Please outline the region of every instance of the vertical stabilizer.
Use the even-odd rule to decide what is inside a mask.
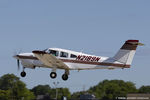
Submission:
[[[113,58],[114,59],[119,62],[127,65],[131,65],[132,61],[136,51],[136,49],[138,45],[142,45],[143,44],[139,43],[139,40],[127,40],[117,53]]]

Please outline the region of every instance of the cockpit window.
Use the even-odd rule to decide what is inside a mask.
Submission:
[[[51,54],[55,56],[58,56],[59,54],[59,52],[55,50],[46,49],[42,51],[46,51],[44,52]]]
[[[61,52],[60,55],[60,57],[68,57],[68,53],[64,52]]]
[[[55,50],[48,50],[48,52],[46,53],[52,54],[54,56],[58,56],[59,52]]]
[[[77,56],[73,54],[71,54],[70,57],[72,58],[76,58]]]
[[[53,56],[58,56],[59,52],[54,50],[50,50],[50,54],[55,55]]]

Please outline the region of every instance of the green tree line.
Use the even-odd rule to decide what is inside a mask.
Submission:
[[[40,85],[36,86],[31,89],[27,89],[26,86],[27,85],[18,78],[20,77],[18,77],[13,74],[7,74],[0,77],[0,100],[35,100],[36,98],[36,96],[41,95],[50,95],[51,98],[55,98],[56,95],[55,94],[56,89],[52,88],[48,85]],[[68,88],[58,88],[57,91],[59,92],[58,99],[59,99],[63,96],[65,96],[69,98],[71,97],[71,94]]]
[[[113,100],[117,97],[123,97],[127,95],[129,93],[150,93],[150,86],[141,86],[138,90],[133,82],[126,82],[122,80],[104,80],[100,82],[95,86],[91,87],[86,91],[84,91],[76,92],[71,94],[71,93],[68,88],[59,88],[57,89],[58,93],[58,99],[61,99],[62,96],[66,96],[69,99],[73,98],[74,99],[78,99],[81,94],[90,93],[90,94],[94,94],[96,97],[97,98],[103,100]],[[38,85],[30,89],[27,88],[25,83],[20,80],[19,77],[18,77],[13,74],[7,74],[0,77],[0,100],[35,100],[35,98],[39,95],[50,95],[51,98],[55,98],[56,94],[56,89],[52,88],[48,85]]]
[[[75,98],[80,98],[78,97],[82,94],[88,93],[93,94],[97,97],[96,98],[103,100],[115,100],[117,96],[118,97],[127,97],[125,96],[129,93],[150,93],[150,86],[141,86],[141,87],[137,89],[134,83],[132,82],[126,81],[128,82],[126,82],[122,80],[103,80],[103,81],[98,83],[97,85],[92,87],[86,91],[82,92],[84,91],[77,92],[72,94],[72,97]]]

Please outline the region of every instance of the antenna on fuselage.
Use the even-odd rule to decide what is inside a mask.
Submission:
[[[82,53],[83,53],[84,50],[83,49],[79,52]]]

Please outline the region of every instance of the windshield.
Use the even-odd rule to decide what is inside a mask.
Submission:
[[[55,50],[45,49],[46,50],[42,50],[45,52],[53,55],[54,56],[58,56],[59,54],[59,52]]]
[[[42,50],[45,52],[46,52],[49,50],[47,49]]]

